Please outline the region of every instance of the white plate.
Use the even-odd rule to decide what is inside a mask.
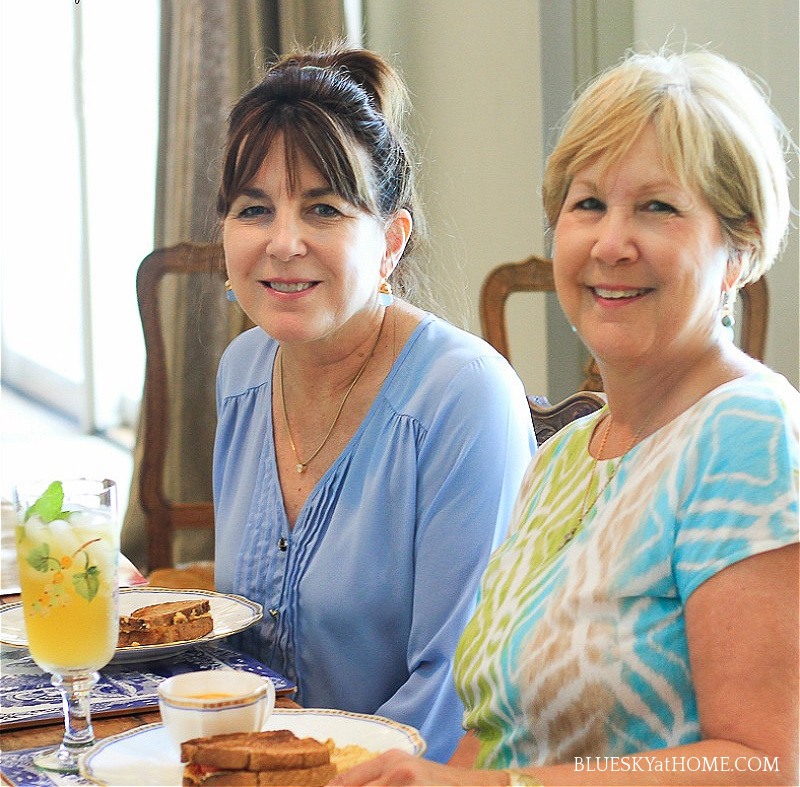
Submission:
[[[173,656],[186,650],[194,644],[215,641],[247,629],[263,617],[262,605],[235,595],[229,595],[203,590],[178,590],[149,588],[121,588],[119,595],[119,615],[127,615],[137,608],[154,604],[175,601],[195,601],[208,598],[214,625],[212,632],[195,640],[157,645],[118,647],[111,663],[121,663],[160,659]],[[28,647],[21,602],[0,606],[0,643],[13,646]]]
[[[179,760],[179,751],[169,740],[162,724],[153,724],[140,727],[122,734],[104,739],[80,757],[80,774],[98,784],[116,787],[177,787],[181,785],[183,767]],[[288,729],[301,737],[313,737],[322,741],[332,738],[338,747],[355,744],[376,752],[397,748],[418,756],[424,753],[426,744],[416,729],[381,717],[324,709],[277,709],[273,713],[264,729]]]

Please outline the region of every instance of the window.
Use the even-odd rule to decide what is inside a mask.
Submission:
[[[135,274],[139,261],[152,249],[157,140],[159,5],[157,0],[142,0],[134,5],[92,1],[47,0],[40,3],[4,3],[0,12],[3,124],[0,146],[1,185],[0,274],[2,281],[2,381],[77,419],[88,433],[135,422],[143,377],[144,353],[135,295]]]

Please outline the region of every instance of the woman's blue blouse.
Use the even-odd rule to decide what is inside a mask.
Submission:
[[[428,742],[428,758],[445,762],[460,739],[463,708],[453,686],[452,660],[458,639],[473,611],[478,584],[490,554],[504,536],[517,491],[536,444],[522,384],[507,362],[484,341],[427,314],[400,354],[357,432],[308,497],[293,528],[289,528],[280,488],[272,434],[272,370],[278,344],[257,327],[236,338],[225,352],[218,374],[218,421],[214,465],[216,524],[216,583],[219,591],[239,594],[264,604],[264,621],[238,637],[237,645],[298,684],[297,700],[306,707],[326,707],[385,716],[417,727]]]

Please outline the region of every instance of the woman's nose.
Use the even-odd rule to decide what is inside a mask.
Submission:
[[[305,242],[303,238],[301,223],[294,217],[278,213],[270,224],[268,233],[267,250],[268,254],[278,260],[286,262],[305,253]]]
[[[623,209],[608,209],[599,222],[595,225],[597,234],[592,250],[592,255],[598,260],[610,265],[623,264],[634,261],[638,256],[638,248],[636,234],[635,217]]]

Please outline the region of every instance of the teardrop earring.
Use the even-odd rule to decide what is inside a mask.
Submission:
[[[236,303],[237,299],[232,287],[230,280],[231,279],[227,279],[225,283],[226,295],[226,299],[232,303]]]
[[[384,279],[381,284],[378,290],[378,302],[385,307],[388,307],[392,305],[394,298],[391,286],[387,279]]]
[[[735,320],[734,311],[735,293],[733,289],[728,289],[723,292],[722,297],[722,312],[721,321],[725,335],[730,341],[734,341],[734,330]]]

